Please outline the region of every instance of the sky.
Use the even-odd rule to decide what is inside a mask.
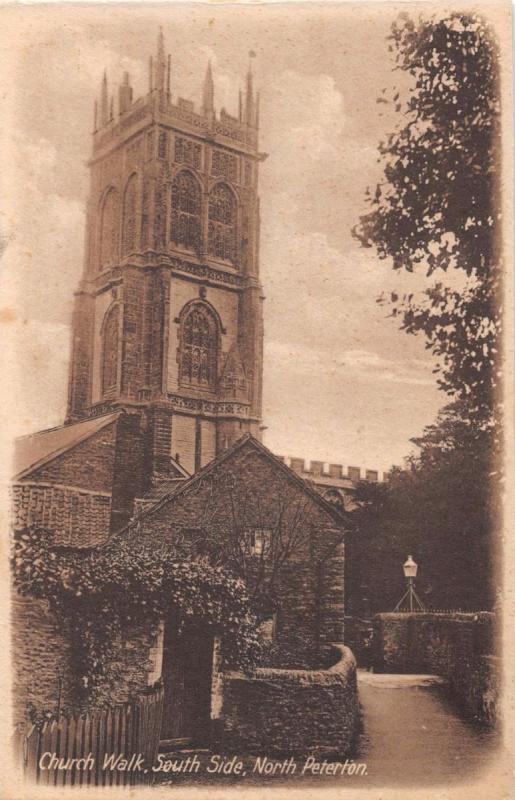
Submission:
[[[200,103],[201,86],[208,60],[212,62],[215,85],[215,105],[235,114],[251,50],[255,84],[261,93],[260,149],[269,155],[260,167],[261,227],[261,275],[265,296],[264,441],[275,453],[384,471],[411,452],[410,437],[418,436],[448,398],[437,390],[432,359],[421,338],[405,334],[376,300],[383,291],[419,291],[429,285],[426,276],[396,272],[353,238],[351,229],[366,210],[365,191],[381,178],[377,147],[399,121],[395,111],[377,100],[383,89],[407,91],[405,79],[393,67],[387,36],[399,9],[392,4],[325,4],[230,7],[221,5],[101,7],[18,8],[9,12],[24,36],[8,46],[8,83],[3,85],[10,188],[2,213],[4,250],[0,320],[8,325],[17,347],[7,363],[16,385],[16,414],[10,425],[16,435],[62,423],[66,407],[70,328],[73,294],[81,275],[94,99],[99,95],[102,72],[106,67],[111,90],[116,88],[124,70],[129,70],[136,95],[146,92],[148,56],[154,51],[160,24],[172,59],[172,93]]]

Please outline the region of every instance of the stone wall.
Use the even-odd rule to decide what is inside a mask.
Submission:
[[[487,611],[475,614],[401,613],[387,613],[377,615],[374,620],[374,667],[380,672],[437,674],[447,679],[450,694],[458,703],[466,715],[491,726],[495,723],[500,689],[500,661],[495,655],[495,616]]]
[[[116,450],[117,419],[83,441],[78,443],[39,468],[32,471],[29,476],[31,481],[69,485],[94,491],[103,492],[110,492],[112,486],[115,454]]]
[[[13,725],[20,731],[30,724],[29,705],[33,706],[38,715],[57,712],[58,704],[62,710],[77,710],[77,697],[69,636],[66,631],[61,630],[55,616],[49,611],[48,602],[20,596],[15,594],[12,601],[11,630],[14,663],[12,692]],[[154,636],[142,628],[134,629],[116,643],[114,657],[110,665],[112,669],[111,678],[102,689],[109,703],[124,703],[133,695],[154,682],[161,673],[160,665],[159,636]]]
[[[28,711],[31,704],[38,713],[46,711],[55,713],[60,699],[61,708],[67,707],[73,691],[70,667],[70,645],[64,634],[57,629],[54,621],[48,611],[48,605],[46,601],[13,596],[11,610],[11,625],[13,649],[13,668],[12,672],[13,692],[13,726],[20,730],[27,726],[29,720]]]
[[[327,756],[345,756],[351,754],[357,730],[358,704],[355,661],[351,651],[342,644],[332,645],[331,655],[337,659],[335,664],[327,669],[307,670],[259,669],[251,676],[235,673],[224,674],[223,712],[223,727],[219,746],[225,750],[280,756],[316,754]]]

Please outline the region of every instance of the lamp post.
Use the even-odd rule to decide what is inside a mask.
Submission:
[[[418,566],[410,554],[403,566],[403,571],[408,583],[408,586],[406,591],[395,607],[394,612],[406,610],[411,612],[415,610],[424,611],[424,607],[417,594],[414,587],[414,580],[417,574]],[[403,608],[404,603],[407,607]]]

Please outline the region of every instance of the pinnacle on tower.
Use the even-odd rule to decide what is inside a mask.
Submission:
[[[130,78],[128,72],[124,72],[123,81],[119,88],[119,113],[122,114],[128,110],[132,104],[133,94],[133,90],[130,84]]]
[[[211,60],[209,60],[204,81],[203,90],[203,113],[206,115],[214,112],[214,87],[211,64]]]
[[[101,89],[100,119],[100,123],[101,127],[107,125],[109,121],[109,111],[108,90],[107,77],[106,70],[104,70]]]
[[[160,27],[158,36],[157,49],[157,53],[155,65],[155,83],[154,88],[160,91],[165,91],[165,78],[167,70],[167,60],[165,54],[164,37],[162,27]]]
[[[254,125],[254,109],[253,86],[253,76],[251,66],[251,60],[255,55],[254,51],[249,51],[249,65],[247,73],[245,108],[245,120],[248,126]]]

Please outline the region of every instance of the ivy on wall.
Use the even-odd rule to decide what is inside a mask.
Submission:
[[[221,566],[213,566],[205,558],[180,559],[171,545],[149,545],[144,539],[127,541],[117,539],[96,550],[79,550],[54,546],[50,532],[39,527],[15,531],[12,560],[14,587],[23,595],[47,601],[59,628],[69,634],[73,661],[72,668],[77,685],[78,704],[84,707],[101,705],[109,699],[106,689],[116,676],[116,653],[122,640],[143,629],[152,637],[165,613],[175,614],[181,625],[188,621],[201,623],[222,635],[222,659],[226,667],[250,669],[258,659],[260,647],[255,615],[243,581],[231,575]]]

